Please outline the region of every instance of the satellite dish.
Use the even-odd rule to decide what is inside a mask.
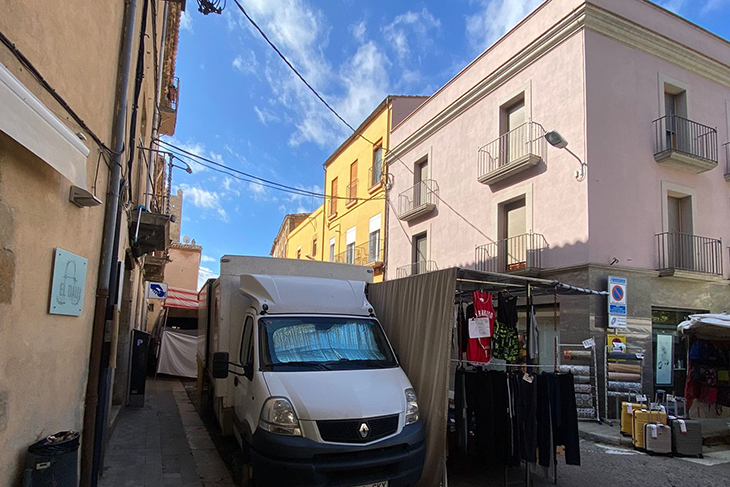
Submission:
[[[183,237],[183,241],[185,244],[189,244],[190,242],[190,237],[186,235]]]

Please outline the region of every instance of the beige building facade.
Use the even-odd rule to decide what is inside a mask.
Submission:
[[[95,422],[109,426],[113,388],[115,402],[124,405],[127,382],[115,380],[115,369],[127,367],[129,330],[141,324],[145,260],[152,247],[167,246],[168,216],[160,214],[161,194],[155,194],[156,183],[165,167],[149,150],[155,136],[173,131],[178,101],[174,68],[181,4],[143,0],[110,3],[100,2],[30,0],[22,2],[5,2],[0,22],[0,300],[0,485],[19,485],[27,447],[42,437],[64,430],[81,431],[83,441],[80,451],[82,485],[89,485],[92,470],[91,449]],[[124,184],[111,186],[114,165],[119,165]],[[100,287],[100,275],[113,276]],[[144,76],[137,81],[134,70],[139,69]],[[117,228],[116,238],[105,221]]]

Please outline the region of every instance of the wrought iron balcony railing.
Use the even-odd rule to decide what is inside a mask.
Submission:
[[[695,272],[716,275],[723,275],[722,252],[722,243],[720,239],[711,238],[676,232],[665,232],[656,235],[658,264],[658,270],[667,274],[671,274],[676,270]]]
[[[334,262],[339,263],[343,263],[357,265],[367,265],[367,251],[360,247],[352,246],[348,246],[348,247],[345,251],[340,253],[335,256]]]
[[[526,122],[486,145],[478,149],[478,181],[484,184],[491,184],[511,176],[516,173],[535,165],[544,159],[546,151],[545,130],[538,122]]]
[[[383,262],[384,246],[383,238],[362,244],[357,247],[362,255],[364,256],[364,261],[366,265],[371,265],[381,263]]]
[[[416,262],[403,266],[396,268],[396,278],[401,278],[408,277],[414,275],[421,274],[438,270],[438,268],[435,262],[430,260],[426,261],[420,261]]]
[[[730,142],[728,142],[724,144],[726,160],[725,166],[724,177],[726,181],[730,181]]]
[[[438,184],[433,180],[428,179],[420,182],[400,193],[398,200],[398,218],[405,221],[414,219],[432,211],[436,208],[436,204],[438,197]]]
[[[543,235],[536,233],[527,233],[482,245],[477,247],[475,253],[476,270],[499,273],[523,271],[534,271],[542,269],[542,255],[547,246],[547,242]]]
[[[329,216],[331,216],[337,213],[338,203],[338,198],[335,196],[330,196],[329,199]]]
[[[348,185],[346,189],[347,193],[347,205],[357,202],[358,183],[357,179],[351,181]]]
[[[654,149],[654,157],[657,162],[671,164],[692,172],[699,173],[712,169],[718,165],[718,156],[717,133],[716,129],[687,119],[676,115],[668,115],[653,121],[655,142]]]
[[[377,164],[370,167],[368,177],[369,185],[369,189],[377,185],[382,182],[383,172],[382,164]]]

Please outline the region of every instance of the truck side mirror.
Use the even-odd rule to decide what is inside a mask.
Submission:
[[[228,377],[229,357],[229,352],[214,352],[212,360],[212,374],[214,378],[219,379],[224,379]]]

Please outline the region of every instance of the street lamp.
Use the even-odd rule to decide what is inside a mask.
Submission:
[[[587,164],[582,161],[577,155],[567,148],[568,142],[560,133],[555,130],[550,131],[545,133],[544,137],[550,145],[559,149],[564,149],[576,159],[580,164],[580,169],[575,171],[575,177],[577,181],[582,182],[586,178]]]

